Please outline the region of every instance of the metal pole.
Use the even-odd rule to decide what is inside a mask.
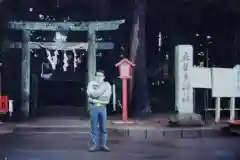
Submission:
[[[208,121],[208,116],[207,115],[209,114],[207,114],[209,106],[209,91],[210,90],[206,89],[204,95],[204,103],[205,101],[204,106],[204,110],[205,122],[207,125]],[[207,43],[206,54],[206,65],[207,69],[209,66],[209,54],[208,49],[208,45]],[[205,94],[206,92],[206,96]]]

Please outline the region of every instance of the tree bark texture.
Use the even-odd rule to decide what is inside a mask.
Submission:
[[[151,108],[149,102],[149,95],[148,90],[147,75],[146,62],[145,39],[146,7],[146,0],[135,0],[133,18],[133,23],[131,40],[130,57],[131,61],[136,64],[136,66],[133,70],[133,77],[131,81],[130,82],[130,102],[132,102],[130,106],[130,111],[139,118],[141,118],[147,114],[144,113],[149,113],[151,112]]]

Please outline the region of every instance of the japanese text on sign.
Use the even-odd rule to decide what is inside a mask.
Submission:
[[[187,102],[190,101],[189,93],[190,91],[190,86],[189,71],[189,60],[190,60],[188,52],[185,52],[182,58],[183,64],[182,68],[183,70],[184,77],[182,87],[183,92],[182,99],[183,102]]]

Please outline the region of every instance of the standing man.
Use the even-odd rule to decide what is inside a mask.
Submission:
[[[90,111],[91,128],[91,132],[92,146],[90,147],[90,151],[92,152],[97,151],[99,146],[99,141],[100,143],[100,149],[104,151],[109,152],[110,150],[107,146],[107,111],[106,106],[109,102],[111,97],[112,92],[111,89],[111,85],[107,82],[104,81],[105,77],[104,72],[100,70],[96,72],[95,76],[95,80],[89,82],[88,86],[87,87],[87,93],[90,105],[89,111]]]

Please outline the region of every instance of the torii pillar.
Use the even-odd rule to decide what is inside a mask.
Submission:
[[[95,31],[96,29],[95,25],[90,24],[88,30],[88,57],[87,61],[88,73],[88,78],[87,82],[91,81],[92,80],[93,80],[96,70],[96,35]]]
[[[30,37],[31,31],[29,30],[23,30],[22,34],[23,40],[21,58],[22,56],[21,65],[21,102],[21,109],[24,114],[24,115],[28,117],[30,112],[30,75],[31,61],[30,56],[31,58],[30,51],[30,46],[29,41],[30,43]]]

